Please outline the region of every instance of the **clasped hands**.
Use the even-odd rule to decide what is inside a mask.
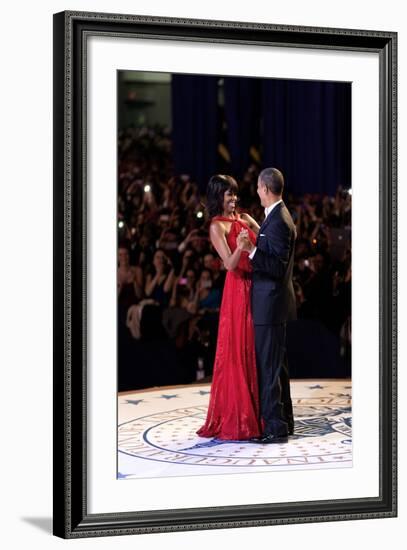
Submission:
[[[241,230],[236,239],[237,245],[240,250],[244,250],[250,253],[253,250],[254,246],[250,239],[248,235],[248,230],[246,229],[241,229]]]

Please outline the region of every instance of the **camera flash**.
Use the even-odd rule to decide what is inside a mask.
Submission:
[[[124,223],[123,221],[119,221],[118,224],[118,226],[120,229],[124,227]]]
[[[348,189],[348,194],[351,195],[352,195],[352,189]]]
[[[198,211],[196,215],[198,219],[199,218],[202,218],[203,216],[203,215],[202,211]]]
[[[151,191],[151,186],[149,185],[145,185],[144,188],[144,192],[148,193],[149,192]]]

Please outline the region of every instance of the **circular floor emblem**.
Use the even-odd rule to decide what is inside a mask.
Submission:
[[[118,449],[120,453],[149,461],[154,461],[195,466],[251,467],[256,468],[269,467],[316,467],[330,464],[347,463],[351,462],[351,446],[348,440],[344,441],[344,434],[351,438],[350,407],[337,407],[329,408],[329,414],[320,407],[309,406],[306,410],[299,407],[294,410],[296,421],[295,433],[286,444],[270,445],[255,444],[243,441],[223,441],[198,437],[195,432],[203,425],[207,410],[207,406],[192,406],[165,411],[136,418],[121,424],[118,431]]]

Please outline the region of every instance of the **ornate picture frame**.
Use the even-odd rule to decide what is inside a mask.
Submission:
[[[54,461],[54,535],[65,538],[88,537],[173,531],[258,526],[297,523],[393,517],[397,515],[397,69],[397,34],[393,32],[290,26],[237,22],[183,19],[67,11],[54,15]],[[379,182],[379,327],[379,495],[375,497],[361,495],[357,498],[218,506],[191,508],[99,513],[88,513],[88,482],[87,319],[87,170],[87,39],[99,35],[121,38],[141,37],[147,39],[248,45],[332,51],[370,52],[378,55],[379,63]]]

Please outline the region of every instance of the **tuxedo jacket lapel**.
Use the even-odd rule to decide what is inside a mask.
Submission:
[[[284,207],[284,202],[282,202],[277,205],[276,205],[265,219],[260,227],[259,232],[259,236],[260,234],[260,233],[264,233],[267,226],[270,222],[272,218],[276,213],[276,212],[280,210],[283,205]]]

